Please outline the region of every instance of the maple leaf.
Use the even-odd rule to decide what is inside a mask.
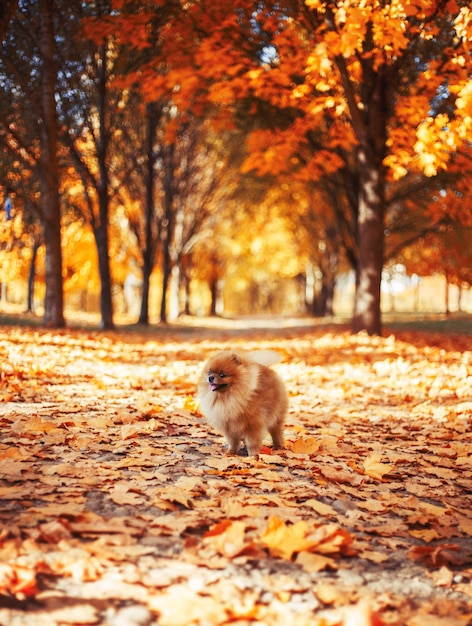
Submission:
[[[271,517],[266,529],[261,538],[262,545],[268,549],[271,556],[279,557],[290,560],[295,553],[306,552],[316,552],[320,554],[354,554],[350,547],[352,540],[351,536],[335,524],[323,525],[311,528],[306,521],[302,521],[291,524],[287,524],[278,517]]]
[[[294,524],[288,525],[278,517],[272,517],[269,521],[266,529],[261,538],[261,542],[263,546],[268,548],[271,556],[284,558],[290,560],[294,553],[305,551],[310,549],[314,544],[306,538],[309,531],[308,525],[305,521],[301,521]]]
[[[297,554],[295,562],[302,567],[306,571],[310,573],[313,572],[319,572],[326,569],[335,570],[338,568],[335,559],[318,554],[307,552],[301,552]]]
[[[321,444],[317,438],[313,437],[309,437],[305,438],[300,438],[290,445],[291,451],[298,454],[313,454],[319,450]]]
[[[392,471],[393,465],[385,464],[380,462],[381,457],[381,453],[373,453],[364,460],[363,466],[365,474],[375,479],[382,480],[383,476],[391,471]]]

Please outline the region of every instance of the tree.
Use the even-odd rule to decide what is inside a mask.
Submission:
[[[105,38],[97,45],[86,37],[81,24],[73,15],[69,23],[69,29],[75,22],[75,27],[82,33],[80,42],[76,32],[64,45],[63,69],[61,73],[59,109],[62,126],[62,139],[69,150],[74,165],[81,180],[86,208],[84,216],[92,227],[97,247],[99,271],[101,283],[100,299],[101,317],[101,327],[105,329],[113,328],[112,284],[109,255],[109,219],[111,195],[111,139],[116,119],[111,111],[113,102],[113,112],[119,111],[117,104],[118,94],[113,93],[110,85],[113,64],[116,54],[113,42]]]
[[[198,102],[203,96],[223,108],[252,98],[253,109],[278,111],[278,128],[258,129],[250,144],[251,154],[246,165],[262,172],[280,173],[295,160],[311,180],[336,173],[344,164],[340,151],[352,153],[358,178],[349,193],[356,193],[357,285],[352,329],[377,334],[381,332],[380,285],[383,262],[386,206],[386,186],[389,180],[399,179],[412,169],[433,176],[447,164],[470,129],[471,94],[469,41],[471,9],[465,0],[436,0],[425,5],[406,0],[351,2],[331,0],[307,0],[306,4],[296,0],[286,3],[240,0],[236,2],[188,2],[162,34],[170,69],[166,77],[168,86],[184,85],[191,72],[193,77],[176,95],[176,99]]]
[[[54,14],[54,0],[46,0],[40,3],[40,25],[39,48],[42,63],[40,89],[40,110],[41,114],[40,133],[41,152],[39,160],[41,175],[41,195],[40,204],[44,227],[44,238],[46,250],[46,260],[45,279],[46,285],[44,321],[45,325],[58,328],[65,325],[63,310],[64,305],[62,275],[61,224],[59,189],[59,168],[57,152],[58,133],[56,107],[56,84],[57,72],[55,60],[56,43],[53,18]]]
[[[20,163],[24,170],[19,177],[11,181],[15,192],[22,194],[22,178],[32,177],[33,171],[39,179],[39,199],[37,203],[34,198],[24,198],[23,205],[31,206],[37,213],[41,221],[46,250],[44,322],[47,326],[60,327],[65,325],[63,309],[62,258],[60,231],[61,225],[60,198],[59,194],[60,176],[58,158],[58,135],[55,97],[56,93],[57,68],[56,41],[57,26],[53,0],[47,0],[41,3],[21,3],[11,21],[1,53],[1,73],[2,89],[11,106],[2,119],[1,138],[5,152],[17,155],[12,161]],[[37,102],[39,109],[35,111],[30,102]],[[25,28],[27,20],[30,26]]]
[[[173,318],[188,306],[180,301],[180,294],[186,298],[191,263],[197,258],[191,252],[200,241],[208,238],[221,213],[220,209],[233,190],[238,171],[233,168],[233,159],[237,159],[234,138],[229,130],[222,130],[218,133],[211,127],[211,110],[206,111],[208,117],[195,117],[191,111],[184,111],[176,118],[176,109],[172,106],[170,111],[176,124],[174,132],[170,123],[161,130],[160,164],[161,170],[159,193],[162,204],[162,266],[163,284],[160,317],[161,321],[166,322],[168,299]],[[229,180],[229,172],[233,172],[233,179]],[[167,138],[170,129],[172,134]]]

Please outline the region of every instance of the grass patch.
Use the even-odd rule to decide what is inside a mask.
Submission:
[[[392,333],[404,331],[427,333],[434,333],[455,335],[456,334],[465,335],[472,334],[472,315],[463,313],[455,313],[450,315],[440,314],[389,314],[384,317],[384,333]]]
[[[116,316],[116,331],[148,335],[172,332],[191,335],[201,333],[206,335],[219,331],[229,331],[233,335],[241,335],[253,331],[273,331],[280,335],[295,329],[302,331],[311,329],[324,330],[328,332],[344,332],[350,329],[350,321],[346,318],[323,318],[266,316],[231,318],[182,318],[169,324],[150,323],[147,327]],[[383,336],[403,332],[413,332],[449,335],[472,335],[472,315],[464,313],[444,314],[398,313],[385,313],[382,318],[383,322]],[[42,316],[30,313],[6,311],[0,311],[0,326],[42,328]],[[77,330],[99,331],[100,318],[98,314],[83,314],[66,311],[66,329]]]

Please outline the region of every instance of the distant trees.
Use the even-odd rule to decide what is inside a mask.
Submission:
[[[470,131],[471,86],[469,45],[471,12],[468,1],[448,2],[438,0],[422,6],[396,0],[386,3],[374,0],[364,3],[323,0],[292,1],[287,3],[226,0],[222,2],[188,2],[176,15],[164,35],[163,49],[171,60],[167,85],[178,84],[192,68],[194,72],[193,86],[175,98],[200,99],[204,86],[207,99],[223,107],[253,100],[253,112],[266,111],[275,122],[259,128],[250,140],[247,167],[276,175],[287,171],[313,181],[332,176],[345,167],[347,154],[354,174],[345,189],[348,199],[347,206],[356,208],[356,295],[352,328],[375,334],[381,332],[380,303],[380,283],[385,254],[385,223],[387,211],[387,185],[414,169],[432,177],[445,168]]]
[[[108,330],[113,327],[112,283],[109,256],[109,221],[113,171],[111,145],[114,130],[117,128],[117,118],[119,94],[113,91],[110,84],[113,77],[113,66],[116,56],[113,43],[105,38],[98,46],[84,37],[80,40],[71,32],[69,41],[64,41],[63,53],[65,57],[62,64],[58,106],[61,122],[63,140],[82,185],[83,196],[82,215],[90,225],[94,234],[98,256],[98,262],[101,285],[100,295],[101,327]],[[82,22],[74,15],[72,21],[79,30]]]

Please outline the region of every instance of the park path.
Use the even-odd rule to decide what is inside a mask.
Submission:
[[[93,623],[103,626],[249,624],[308,626],[368,626],[387,624],[406,626],[464,626],[472,622],[472,355],[469,337],[409,334],[379,338],[349,334],[344,329],[280,323],[278,329],[258,322],[249,330],[238,324],[227,327],[154,328],[146,332],[45,331],[29,328],[0,327],[0,624],[32,626]],[[287,450],[272,454],[268,446],[258,458],[225,456],[221,439],[201,418],[195,399],[195,385],[204,359],[214,350],[230,346],[240,349],[276,349],[284,356],[277,369],[289,387],[290,409],[286,427]]]

